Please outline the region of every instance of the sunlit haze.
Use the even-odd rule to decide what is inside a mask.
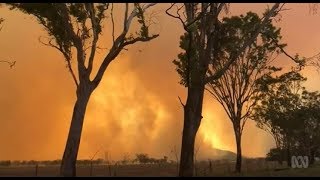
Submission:
[[[155,157],[167,156],[171,159],[175,158],[170,151],[176,146],[180,150],[183,121],[183,109],[179,101],[178,95],[185,102],[187,89],[179,84],[179,77],[172,62],[181,50],[179,46],[179,39],[184,30],[179,21],[167,16],[164,11],[170,4],[159,4],[152,8],[155,23],[151,27],[150,31],[160,34],[159,38],[146,43],[139,43],[129,47],[128,51],[124,50],[108,67],[101,83],[91,96],[86,112],[78,159],[89,159],[99,150],[97,157],[104,158],[107,152],[113,160],[121,159],[124,155],[128,154],[132,157],[137,153],[146,153]],[[1,17],[5,19],[0,35],[0,59],[16,61],[16,66],[11,69],[6,66],[0,65],[0,160],[50,160],[62,158],[70,123],[75,98],[75,85],[70,74],[67,69],[62,55],[57,51],[40,43],[39,38],[46,39],[47,35],[45,31],[34,18],[17,11],[10,11],[4,6],[0,9]],[[274,24],[281,28],[284,43],[288,44],[286,51],[294,55],[297,53],[305,57],[310,57],[320,52],[320,13],[316,14],[310,13],[308,4],[287,4],[286,8],[291,10],[281,11],[281,19]],[[209,157],[211,148],[226,150],[236,152],[235,138],[231,123],[221,106],[206,92],[204,103],[202,123],[198,132],[196,146],[200,146],[199,153],[202,157]],[[245,126],[242,143],[244,157],[264,157],[274,143],[271,135],[256,127],[254,122],[249,121]],[[231,4],[228,16],[237,15],[252,10],[260,15],[268,5],[260,2],[259,4]],[[96,66],[100,64],[112,41],[110,24],[105,23],[104,32],[99,42],[100,48],[95,60]],[[312,68],[307,68],[303,73],[308,79],[306,86],[311,90],[320,90],[320,74]],[[288,67],[292,65],[287,57],[280,56],[276,61],[278,65]]]

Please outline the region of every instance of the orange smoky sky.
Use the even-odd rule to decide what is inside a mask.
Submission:
[[[151,27],[152,32],[160,33],[160,37],[148,43],[140,43],[129,47],[128,51],[124,50],[109,66],[100,85],[92,95],[87,108],[78,159],[89,158],[99,150],[97,157],[104,158],[106,151],[112,159],[120,159],[127,154],[133,157],[135,153],[147,153],[152,156],[159,157],[166,155],[173,158],[170,152],[175,145],[180,152],[180,145],[183,121],[183,109],[178,99],[179,95],[184,103],[186,96],[186,89],[178,83],[179,77],[172,62],[180,51],[179,46],[179,36],[183,33],[183,29],[177,20],[167,16],[164,11],[170,4],[159,4],[152,8],[149,14],[155,22]],[[17,11],[10,11],[3,5],[0,10],[0,16],[5,19],[0,35],[0,59],[17,61],[16,65],[12,70],[4,64],[0,64],[0,159],[21,160],[30,160],[61,159],[63,153],[75,100],[75,85],[66,67],[62,55],[54,49],[43,45],[39,42],[38,37],[47,37],[46,33],[33,17],[21,13]],[[320,51],[320,13],[316,14],[309,13],[309,4],[288,4],[284,7],[291,10],[281,11],[281,21],[274,24],[282,28],[283,42],[288,44],[287,51],[293,55],[298,53],[307,58],[316,54]],[[197,144],[200,148],[198,153],[208,155],[210,148],[217,148],[225,150],[235,151],[235,141],[231,123],[220,105],[216,103],[210,95],[206,93],[204,102],[203,119],[197,138]],[[270,147],[275,146],[272,137],[265,132],[255,127],[255,122],[247,122],[244,132],[242,144],[243,148],[243,155],[252,157],[265,156]],[[231,4],[228,16],[237,15],[251,11],[261,14],[268,4],[260,3],[258,4]],[[319,90],[320,75],[313,69],[308,68],[303,73],[309,78],[306,86],[312,90]],[[112,40],[110,33],[110,24],[106,23],[99,45],[103,48],[109,47]],[[278,65],[289,67],[291,62],[284,56],[280,56],[277,60]],[[100,63],[107,50],[99,49],[96,58],[96,66]],[[121,22],[121,9],[115,12],[116,22]]]

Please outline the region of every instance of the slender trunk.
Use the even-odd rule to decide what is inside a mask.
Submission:
[[[291,155],[290,144],[288,141],[287,146],[287,154],[286,152],[287,156],[287,166],[290,167],[291,167]]]
[[[181,153],[179,173],[179,176],[193,176],[194,166],[194,147],[196,135],[202,118],[202,108],[204,92],[204,86],[199,87],[198,85],[199,88],[188,88],[188,95],[186,104],[184,107],[184,123],[182,139]]]
[[[283,165],[283,152],[281,147],[278,147],[279,151],[278,159],[278,163],[279,165]]]
[[[88,101],[92,91],[89,85],[85,83],[80,83],[78,88],[77,91],[77,99],[74,108],[71,123],[67,140],[64,153],[63,156],[60,169],[60,175],[63,176],[76,176],[76,163],[80,141],[83,124],[85,114]]]
[[[313,148],[311,148],[310,153],[310,158],[309,156],[310,161],[310,165],[313,165],[315,160],[315,149]]]
[[[235,170],[238,174],[239,173],[241,172],[242,158],[241,142],[241,139],[240,126],[236,126],[235,124],[234,128],[236,141],[237,153],[235,168]]]

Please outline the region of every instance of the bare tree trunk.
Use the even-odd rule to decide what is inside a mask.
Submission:
[[[63,176],[76,176],[76,163],[80,141],[83,124],[85,114],[88,101],[91,94],[93,90],[88,84],[89,83],[80,83],[78,88],[77,91],[77,99],[74,108],[70,127],[65,149],[63,156],[61,165],[60,170],[60,175]]]
[[[235,135],[236,140],[237,154],[235,167],[235,171],[238,173],[240,173],[241,172],[242,158],[241,141],[241,139],[240,126],[237,127],[235,126],[234,125]]]
[[[194,166],[194,149],[195,139],[202,117],[202,108],[204,92],[204,86],[198,86],[198,88],[188,88],[188,95],[186,104],[184,107],[184,125],[182,138],[181,155],[180,161],[179,176],[193,176]]]

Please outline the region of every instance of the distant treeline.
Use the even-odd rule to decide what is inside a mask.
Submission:
[[[25,161],[16,161],[18,160],[13,161],[7,160],[2,160],[4,161],[0,161],[0,166],[20,165],[59,165],[61,164],[61,160],[53,160],[37,161],[33,160]],[[86,160],[77,160],[77,165],[90,165],[91,163],[96,165],[97,164],[102,164],[106,162],[102,159],[98,159],[94,160],[84,159]]]
[[[148,154],[144,154],[140,153],[142,154],[136,154],[136,157],[133,159],[128,158],[127,156],[122,159],[123,160],[115,161],[110,161],[99,158],[94,160],[86,159],[81,160],[77,160],[77,165],[88,165],[113,164],[157,164],[168,163],[168,157],[166,156],[160,159],[149,157]],[[0,166],[16,166],[37,165],[59,165],[61,164],[61,160],[55,160],[35,161],[36,160],[22,161],[17,160],[13,161],[7,160],[3,160],[1,161],[0,162]]]

